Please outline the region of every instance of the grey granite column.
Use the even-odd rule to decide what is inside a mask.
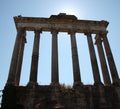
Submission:
[[[93,73],[94,79],[95,84],[101,84],[100,74],[99,71],[97,61],[95,52],[92,39],[91,33],[85,33],[85,35],[87,35],[88,46],[89,48],[90,56]]]
[[[103,38],[103,42],[105,49],[107,57],[110,70],[113,82],[114,83],[118,82],[119,80],[118,74],[115,64],[111,50],[108,40],[106,35],[104,33]]]
[[[31,69],[30,74],[29,85],[37,85],[37,80],[38,66],[39,52],[39,48],[40,36],[40,32],[42,31],[38,30],[35,30],[34,44],[33,47],[32,59],[31,64]]]
[[[18,57],[18,62],[16,72],[15,81],[15,85],[19,85],[21,73],[22,64],[24,51],[24,47],[26,42],[26,32],[24,31],[21,42],[20,49]]]
[[[52,74],[52,78],[51,82],[53,82],[50,84],[54,85],[55,84],[59,84],[59,76],[58,71],[59,73],[58,68],[58,38],[57,34],[58,34],[57,30],[52,30],[51,34],[52,32],[52,72],[51,70]]]
[[[12,56],[12,60],[11,61],[9,73],[7,83],[7,85],[15,85],[15,81],[16,71],[18,63],[18,59],[20,48],[22,37],[22,33],[23,35],[24,28],[18,28],[17,33],[17,35],[15,43],[13,52]]]
[[[105,86],[106,85],[110,85],[111,83],[110,76],[109,75],[109,71],[108,70],[106,61],[103,49],[101,35],[100,37],[97,33],[95,40],[96,38],[96,43],[99,56],[101,65],[102,72],[104,81]]]
[[[74,81],[74,85],[78,85],[82,84],[81,80],[80,71],[79,63],[78,56],[77,46],[76,41],[75,32],[72,31],[68,34],[70,34],[71,42],[72,58],[73,70]]]

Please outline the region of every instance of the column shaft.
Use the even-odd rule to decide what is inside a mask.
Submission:
[[[102,83],[101,82],[98,66],[96,56],[93,44],[91,33],[86,33],[87,37],[88,44],[90,55],[91,62],[93,73],[95,85],[96,84]]]
[[[117,70],[115,64],[111,50],[107,37],[108,36],[104,36],[103,39],[103,41],[106,53],[108,61],[109,67],[110,69],[113,82],[114,83],[116,83],[119,79]]]
[[[50,33],[52,33],[52,84],[55,84],[53,83],[58,84],[59,83],[59,79],[58,70],[58,43],[57,32],[58,31],[54,30]]]
[[[111,83],[109,74],[106,61],[103,49],[102,45],[102,41],[100,36],[99,39],[96,39],[96,43],[99,56],[101,65],[102,72],[105,85],[110,85]]]
[[[22,37],[20,48],[19,54],[18,57],[18,62],[16,72],[15,84],[18,85],[19,85],[21,73],[22,64],[24,51],[24,47],[26,42],[26,33],[24,33]]]
[[[77,44],[76,43],[75,32],[72,32],[70,33],[71,37],[70,35],[71,39],[71,43],[72,57],[73,70],[74,80],[74,85],[81,83],[80,69],[79,64],[78,57]]]
[[[39,49],[40,35],[40,31],[36,30],[35,29],[35,34],[34,41],[33,50],[32,57],[31,66],[30,77],[30,81],[29,79],[30,84],[37,84],[37,79],[38,67],[38,63],[39,53]]]
[[[12,60],[11,61],[9,73],[8,77],[7,84],[10,84],[15,85],[15,81],[16,71],[18,63],[18,57],[20,49],[21,42],[22,38],[22,34],[24,29],[22,28],[18,28],[17,35],[15,43],[13,52],[12,56]]]

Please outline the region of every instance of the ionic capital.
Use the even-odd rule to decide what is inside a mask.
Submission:
[[[86,37],[91,36],[92,32],[88,30],[89,31],[84,31],[84,35],[88,36]]]
[[[68,34],[70,34],[72,35],[76,33],[76,30],[72,29],[73,30],[70,30],[69,29]]]
[[[100,32],[96,35],[99,35],[101,37],[106,37],[108,33],[108,31],[98,31]]]
[[[34,33],[37,34],[43,33],[42,32],[42,30],[40,29],[34,29]]]
[[[51,29],[51,34],[58,34],[58,30],[56,29]]]
[[[21,32],[20,31],[24,33],[25,29],[24,27],[18,27],[17,30],[17,32]]]
[[[22,41],[25,43],[27,43],[26,36],[26,32],[25,29],[22,33]]]
[[[101,44],[103,40],[102,36],[100,34],[96,34],[95,39],[95,44]]]

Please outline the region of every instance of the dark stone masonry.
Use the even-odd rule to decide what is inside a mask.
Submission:
[[[64,12],[59,14],[50,16],[50,18],[44,18],[26,17],[18,16],[14,17],[14,19],[17,31],[17,35],[13,51],[9,73],[7,82],[5,86],[3,91],[1,109],[120,109],[120,81],[112,53],[109,42],[107,36],[108,31],[106,29],[109,23],[106,21],[79,20],[76,16],[72,15],[66,15]],[[73,65],[73,86],[70,87],[59,84],[59,80],[58,49],[58,32],[67,32],[70,38],[71,42],[72,63]],[[39,85],[37,81],[38,71],[39,50],[40,40],[40,36],[42,33],[42,31],[47,31],[51,32],[52,42],[52,52],[51,77],[51,84],[46,86],[47,85]],[[90,56],[92,71],[93,71],[94,83],[93,85],[85,85],[81,80],[81,73],[78,58],[78,54],[75,33],[83,33],[86,37],[87,42]],[[23,86],[19,85],[22,65],[23,58],[25,45],[27,41],[26,31],[34,31],[35,35],[34,36],[34,40],[32,56],[31,61],[31,67],[29,80],[27,85]],[[101,81],[100,74],[97,62],[96,53],[94,46],[97,46],[98,53],[100,62],[103,79],[103,84]],[[92,34],[95,34],[94,41],[95,39],[95,45],[93,42]]]

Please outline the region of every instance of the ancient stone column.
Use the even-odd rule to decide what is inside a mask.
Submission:
[[[24,30],[24,28],[18,28],[17,35],[15,43],[13,52],[12,56],[12,60],[11,61],[9,73],[7,83],[7,85],[15,85],[15,81],[16,71],[18,63],[18,59],[20,48],[22,38],[22,34]]]
[[[80,70],[78,58],[78,54],[76,41],[75,32],[72,31],[68,34],[70,34],[71,42],[72,58],[73,70],[74,81],[74,85],[82,84],[81,81]]]
[[[50,84],[59,84],[59,80],[58,67],[58,38],[57,34],[58,34],[57,30],[52,30],[51,34],[52,32],[52,72],[51,70],[52,74],[52,78],[51,82],[53,82]]]
[[[101,65],[102,72],[104,81],[105,86],[106,85],[110,85],[111,83],[109,73],[107,66],[106,60],[105,57],[102,45],[102,41],[101,36],[100,37],[97,33],[96,39],[96,43],[99,56]]]
[[[21,73],[22,64],[24,51],[24,47],[26,42],[26,32],[24,31],[21,42],[20,49],[18,57],[18,62],[16,72],[15,81],[15,85],[19,85]]]
[[[104,33],[103,38],[103,42],[105,49],[107,57],[110,70],[113,82],[114,83],[118,82],[119,80],[118,74],[115,64],[111,50],[108,40],[106,35]]]
[[[93,44],[91,33],[85,33],[85,35],[87,35],[88,46],[89,48],[90,56],[91,62],[93,73],[94,80],[95,84],[100,84],[101,82],[100,75],[97,62],[96,56]]]
[[[29,85],[33,85],[37,84],[37,78],[38,68],[38,64],[39,52],[39,48],[40,36],[40,32],[42,31],[38,30],[35,30],[34,44],[33,47],[32,59],[31,64],[31,69],[30,74]]]

